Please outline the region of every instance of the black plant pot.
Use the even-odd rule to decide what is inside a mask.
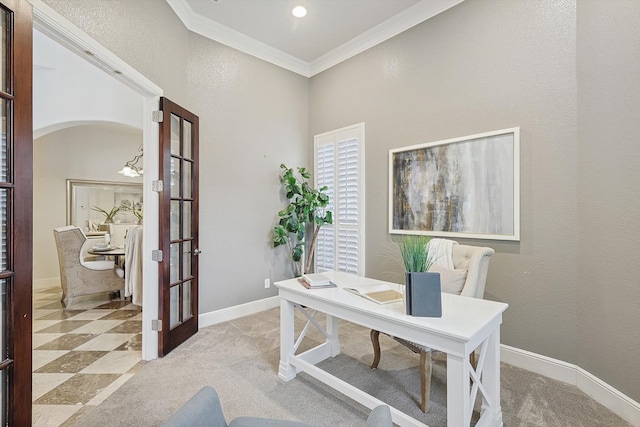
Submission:
[[[441,286],[440,273],[434,272],[405,272],[406,314],[421,317],[442,317],[441,292]]]

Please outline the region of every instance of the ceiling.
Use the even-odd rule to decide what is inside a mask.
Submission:
[[[189,30],[302,75],[310,77],[333,66],[446,10],[465,0],[166,0]],[[295,18],[290,11],[297,5],[303,5],[309,13],[303,18]]]

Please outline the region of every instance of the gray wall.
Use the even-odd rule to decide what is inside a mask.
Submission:
[[[390,237],[388,231],[388,149],[517,126],[521,128],[521,242],[515,243],[458,239],[460,243],[491,246],[498,251],[491,262],[485,297],[509,303],[502,329],[502,343],[577,364],[636,400],[640,399],[640,381],[628,372],[639,372],[640,365],[632,349],[638,349],[640,336],[634,332],[638,324],[638,257],[638,121],[631,118],[638,113],[637,80],[637,13],[619,23],[631,11],[621,10],[604,14],[595,31],[588,22],[578,28],[575,2],[554,0],[468,0],[442,14],[311,79],[310,136],[356,122],[366,122],[366,202],[367,276],[386,277]],[[598,85],[588,91],[604,90],[611,102],[604,105],[594,102],[578,112],[578,91],[592,82],[577,83],[577,78],[587,74]],[[594,58],[599,48],[581,47],[579,64],[583,69],[577,74],[577,48],[583,35],[588,46],[592,37],[608,36],[605,43],[630,38],[605,56]],[[614,2],[595,2],[582,5],[592,19]],[[620,57],[610,68],[624,68],[602,79],[599,68]],[[612,127],[616,127],[615,138],[605,141]],[[592,120],[602,113],[606,111],[606,122]],[[636,238],[625,238],[624,231],[635,233]],[[614,93],[606,86],[615,78]],[[586,122],[597,129],[578,128]],[[602,263],[615,260],[613,269]],[[607,154],[600,158],[605,142]],[[621,178],[630,184],[620,185]],[[595,161],[596,171],[590,176]]]
[[[577,298],[578,342],[577,363],[582,367],[640,402],[640,358],[631,356],[640,352],[640,232],[640,0],[617,0],[612,4],[598,0],[579,0],[578,5],[577,73],[578,77],[578,238],[578,287]]]
[[[275,295],[275,288],[264,289],[264,279],[279,280],[293,276],[283,246],[275,250],[272,246],[270,233],[277,219],[277,212],[286,206],[280,198],[279,165],[284,163],[290,166],[305,165],[307,156],[306,137],[308,133],[308,79],[195,34],[190,34],[188,78],[189,101],[192,110],[200,115],[200,246],[203,253],[200,257],[200,308],[202,313]]]
[[[637,87],[637,2],[593,2],[561,0],[468,0],[421,25],[308,80],[187,32],[164,2],[149,0],[82,1],[46,0],[51,6],[166,90],[166,94],[201,117],[201,241],[207,258],[202,257],[201,313],[275,294],[259,288],[268,273],[273,280],[284,276],[284,258],[268,247],[269,231],[279,205],[277,201],[277,167],[282,161],[291,166],[311,162],[311,135],[366,121],[367,275],[384,277],[390,240],[387,230],[387,163],[388,149],[515,126],[521,126],[521,242],[515,243],[469,240],[460,243],[489,245],[497,250],[489,272],[486,297],[510,303],[503,322],[502,343],[577,364],[639,402],[640,384],[631,372],[638,372],[638,310],[638,211],[637,142],[637,99],[630,96]],[[626,70],[610,66],[610,59],[621,60]],[[151,37],[160,28],[163,43]],[[624,44],[611,50],[606,46],[613,41]],[[609,102],[596,102],[604,94]]]

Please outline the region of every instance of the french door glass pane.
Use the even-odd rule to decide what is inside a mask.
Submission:
[[[9,194],[7,189],[2,189],[0,192],[0,271],[4,271],[8,269],[7,257],[8,249],[8,236],[7,232],[8,222],[7,224],[8,198]]]
[[[180,176],[181,163],[180,159],[174,158],[172,156],[171,161],[171,197],[174,198],[180,197],[181,175]]]
[[[170,239],[173,241],[180,239],[180,201],[171,201],[170,221]]]
[[[191,299],[192,293],[191,294],[192,281],[188,281],[182,284],[183,292],[183,321],[189,319],[193,314],[191,309],[192,303]]]
[[[7,119],[7,101],[3,99],[0,102],[0,130],[1,134],[0,149],[0,181],[4,182],[8,182],[8,172],[9,164],[8,160],[7,137],[7,129],[6,125]]]
[[[190,240],[183,243],[183,269],[181,277],[181,280],[184,280],[190,278],[191,272],[191,261],[192,253],[191,255],[192,247]]]
[[[2,312],[0,318],[0,361],[4,360],[8,355],[8,351],[6,338],[7,320],[7,294],[6,290],[7,286],[7,280],[3,278],[0,282],[1,293],[0,298],[0,305]]]
[[[174,328],[176,326],[180,324],[179,317],[179,295],[180,285],[176,285],[171,287],[170,292],[170,328]]]
[[[7,32],[8,26],[7,24],[9,16],[5,9],[0,9],[0,32],[2,40],[0,46],[0,75],[1,87],[0,87],[3,91],[8,92],[9,87],[9,83],[7,78],[9,74],[7,68],[9,63],[7,59],[9,49],[7,37]]]
[[[179,266],[180,256],[179,258],[180,250],[180,243],[175,243],[170,245],[170,282],[173,284],[179,280],[179,270],[180,270]]]
[[[8,351],[6,338],[7,334],[7,310],[8,306],[7,301],[7,279],[0,280],[0,305],[1,309],[0,324],[0,362],[6,359],[8,355]],[[0,403],[2,414],[0,417],[3,426],[7,425],[5,417],[7,413],[7,400],[8,396],[7,389],[7,369],[0,371]]]
[[[192,164],[189,162],[183,162],[184,166],[184,170],[183,195],[184,198],[192,198]]]
[[[171,117],[171,154],[178,156],[181,154],[180,147],[180,118],[172,114]]]
[[[192,202],[184,201],[183,204],[184,211],[183,212],[183,238],[187,238],[191,237],[191,230],[192,208]]]
[[[191,137],[192,127],[191,123],[185,120],[184,122],[183,137],[183,151],[182,156],[187,159],[192,159],[192,139]]]

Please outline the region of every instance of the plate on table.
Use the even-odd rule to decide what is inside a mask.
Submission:
[[[112,250],[113,248],[109,246],[93,246],[92,249],[93,251],[98,252],[103,252]]]

